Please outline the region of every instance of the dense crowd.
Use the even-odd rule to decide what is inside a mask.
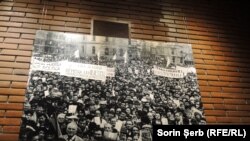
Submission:
[[[69,59],[72,61],[86,63],[97,64],[116,67],[115,77],[107,77],[106,82],[63,76],[59,75],[59,73],[39,71],[33,71],[30,76],[27,90],[24,115],[23,117],[20,135],[20,141],[26,141],[30,140],[35,141],[52,141],[56,140],[65,141],[111,141],[115,140],[126,141],[148,141],[152,140],[152,125],[200,125],[206,123],[203,112],[198,85],[196,79],[196,74],[189,73],[183,78],[172,78],[162,77],[154,75],[152,71],[153,65],[165,66],[165,62],[158,59],[158,61],[151,58],[138,59],[138,58],[131,59],[126,64],[122,61],[109,60],[102,58],[94,57],[80,60]]]

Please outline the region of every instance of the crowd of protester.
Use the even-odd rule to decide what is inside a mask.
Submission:
[[[154,65],[164,66],[165,62],[159,59],[149,58],[134,58],[125,63],[123,60],[118,61],[111,59],[94,57],[77,59],[71,58],[70,61],[85,63],[105,65],[111,67],[115,67],[115,77],[107,77],[105,82],[94,80],[87,80],[79,78],[64,76],[54,72],[34,71],[30,74],[26,96],[25,108],[21,126],[20,137],[20,141],[52,141],[56,140],[63,141],[113,141],[117,140],[122,141],[148,141],[152,140],[152,125],[200,125],[206,123],[203,113],[200,95],[195,73],[188,73],[184,78],[171,78],[156,76],[152,71]]]

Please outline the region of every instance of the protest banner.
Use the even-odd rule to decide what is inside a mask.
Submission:
[[[154,66],[153,70],[154,74],[154,75],[166,77],[175,78],[183,78],[184,76],[184,74],[181,70],[171,69],[159,68],[161,67]]]
[[[105,66],[98,65],[86,64],[70,62],[63,62],[62,65],[60,72],[60,74],[65,76],[76,77],[85,79],[89,79],[105,81],[106,80],[107,72],[107,67]]]
[[[176,66],[176,70],[180,70],[185,74],[183,75],[187,75],[189,73],[195,73],[196,75],[196,69],[193,67],[186,67]]]
[[[63,62],[58,61],[60,62],[45,62],[33,59],[30,67],[32,71],[33,70],[36,71],[40,71],[55,72],[60,72],[61,63]]]

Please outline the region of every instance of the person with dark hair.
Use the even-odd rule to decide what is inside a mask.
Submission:
[[[125,111],[121,111],[120,116],[117,118],[124,123],[125,123],[126,118],[127,120],[127,115]]]
[[[123,126],[121,129],[118,140],[121,141],[126,141],[126,140],[128,136],[127,135],[127,131],[125,127]]]
[[[53,141],[57,139],[57,135],[56,137],[55,132],[54,130],[48,130],[45,134],[45,140],[48,141]]]
[[[192,117],[192,113],[191,110],[187,110],[185,113],[185,118],[184,116],[183,123],[186,125],[196,125],[199,123]]]
[[[110,121],[112,118],[116,118],[114,107],[113,109],[112,107],[108,113],[108,120],[106,121]]]
[[[115,112],[116,116],[117,119],[120,115],[122,110],[120,107],[117,107]]]
[[[92,139],[91,137],[91,141],[103,141],[103,130],[102,132],[101,128],[96,128],[94,131],[94,135]]]
[[[156,113],[155,116],[155,117],[152,124],[155,125],[162,125],[161,116],[161,114],[160,113]]]
[[[140,136],[141,135],[135,135],[134,137],[133,135],[132,141],[141,141],[139,140]]]
[[[183,118],[181,113],[180,112],[176,112],[174,116],[175,116],[175,125],[183,125]]]
[[[175,125],[175,117],[173,113],[169,111],[168,113],[167,111],[167,116],[169,125]]]
[[[48,131],[48,129],[44,128],[40,128],[36,131],[38,132],[39,140],[41,141],[45,141],[45,137]]]
[[[47,118],[48,117],[44,114],[42,114],[38,115],[37,119],[38,117],[37,122],[37,127],[38,129],[42,128],[48,130],[51,128],[53,128],[51,124]]]
[[[126,103],[125,102],[121,102],[120,104],[120,108],[123,110],[127,109],[126,108]]]
[[[29,128],[23,128],[25,129],[21,129],[20,138],[19,136],[20,140],[21,141],[28,141],[33,137],[36,132],[36,130],[33,130]]]
[[[125,111],[127,115],[131,115],[132,113],[131,109],[129,107],[125,109]]]
[[[89,138],[90,134],[89,125],[86,124],[88,123],[87,120],[84,118],[80,118],[78,122],[78,128],[79,126],[77,133],[78,136],[84,139],[87,138]]]
[[[203,121],[201,120],[205,120],[204,119],[200,113],[199,112],[195,112],[194,115],[194,120],[198,122],[196,123],[199,124]]]
[[[132,129],[132,137],[136,136],[140,136],[140,131],[138,127],[137,126],[133,126]]]
[[[131,120],[127,120],[125,123],[125,125],[127,137],[129,136],[132,137],[132,136],[133,122]]]

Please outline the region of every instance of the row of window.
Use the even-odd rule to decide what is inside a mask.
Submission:
[[[110,52],[110,49],[109,48],[105,48],[105,52],[104,53],[105,55],[111,55],[112,54],[112,55],[115,55],[117,53],[117,50],[116,49],[112,49],[112,52]],[[119,56],[123,56],[124,55],[124,50],[123,49],[119,49]],[[92,47],[92,54],[96,54],[96,49],[95,46]],[[84,49],[83,52],[84,52]],[[110,53],[112,53],[110,54]]]
[[[106,55],[110,55],[110,51],[109,48],[105,48],[105,50],[104,54]],[[124,52],[124,50],[123,49],[119,49],[119,56],[123,56]],[[94,45],[92,48],[92,54],[96,54],[96,49]],[[118,52],[117,51],[116,49],[112,49],[112,55],[114,55]],[[176,63],[176,57],[173,56],[172,58],[172,62],[175,63]],[[184,59],[184,57],[180,57],[180,63],[183,63]],[[174,54],[174,50],[172,50],[172,54]],[[183,53],[181,50],[181,55]]]

